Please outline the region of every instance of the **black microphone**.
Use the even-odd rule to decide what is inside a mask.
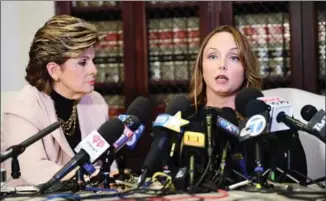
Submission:
[[[61,179],[65,176],[75,168],[89,162],[93,163],[97,161],[97,160],[103,153],[107,151],[112,144],[119,138],[121,134],[124,130],[124,125],[120,120],[116,119],[111,119],[102,124],[98,130],[94,131],[90,134],[77,145],[76,150],[78,146],[80,150],[78,152],[71,160],[52,177],[49,181],[42,185],[40,189],[40,193],[44,193],[48,188],[56,182]]]
[[[256,89],[249,88],[245,88],[238,93],[235,100],[236,109],[243,117],[248,118],[252,117],[259,114],[265,113],[268,108],[264,102],[255,99],[263,96],[262,92]],[[256,173],[257,179],[256,188],[261,188],[262,186],[262,181],[261,177],[264,170],[262,164],[262,157],[261,159],[262,154],[261,145],[262,143],[260,138],[256,138],[255,145],[254,143],[255,154],[255,158],[256,166],[254,170]],[[264,128],[257,128],[257,123],[253,122],[250,131],[254,130],[254,131],[258,132],[253,134],[253,136],[259,135],[261,133],[265,130],[266,126],[266,124]],[[266,123],[269,120],[263,119]],[[259,115],[263,118],[266,118],[262,115]],[[264,126],[259,122],[260,123],[260,127]]]
[[[182,149],[180,161],[181,167],[187,167],[188,173],[188,185],[190,186],[194,185],[194,183],[198,178],[198,176],[203,174],[207,161],[207,153],[205,149],[207,141],[205,133],[205,129],[200,125],[200,122],[191,122],[187,127],[182,139]]]
[[[154,122],[153,127],[153,141],[150,150],[145,159],[142,169],[142,173],[139,178],[138,187],[140,187],[144,182],[146,178],[150,171],[152,171],[155,164],[160,157],[162,151],[167,149],[168,141],[171,136],[169,133],[172,133],[172,135],[176,135],[180,133],[180,129],[182,121],[181,117],[177,118],[171,116],[184,111],[190,107],[190,101],[186,96],[182,95],[176,95],[170,102],[167,106],[165,114],[159,115]]]
[[[231,134],[230,136],[229,130],[231,129],[227,129],[225,128],[229,127],[219,123],[218,125],[217,123],[217,130],[216,134],[219,136],[216,136],[216,143],[219,143],[219,156],[220,160],[219,169],[220,173],[218,183],[217,181],[217,186],[220,187],[224,185],[226,177],[225,170],[226,170],[225,166],[227,165],[227,157],[230,150],[234,148],[238,143],[238,139],[234,137],[237,135]],[[232,108],[228,107],[224,107],[218,110],[218,119],[222,119],[226,122],[233,127],[238,127],[238,123],[236,114],[234,110]],[[245,165],[244,159],[242,158],[238,160],[239,166],[244,175],[247,175],[247,171]]]
[[[125,127],[124,133],[121,136],[110,148],[108,153],[101,156],[102,163],[100,171],[98,176],[102,175],[109,176],[110,168],[114,160],[116,160],[119,172],[120,179],[125,180],[122,178],[126,175],[124,173],[126,160],[127,150],[125,145],[134,147],[143,132],[145,128],[144,126],[149,117],[152,110],[150,100],[144,97],[140,96],[135,99],[129,106],[125,115],[119,115],[119,119],[124,123]],[[108,182],[104,182],[104,186],[108,186]],[[127,131],[133,131],[131,132],[125,132]]]
[[[261,178],[264,171],[264,169],[262,163],[262,139],[260,138],[255,138],[255,145],[254,143],[255,149],[255,158],[256,166],[254,170],[256,172],[257,180],[256,188],[261,188],[263,183],[262,178]],[[269,109],[267,105],[263,102],[255,99],[248,102],[246,109],[246,115],[248,115],[244,117],[253,117],[254,115],[261,114],[265,112]],[[268,121],[268,117],[264,120],[267,122]]]
[[[35,142],[41,139],[52,132],[53,131],[60,127],[60,122],[54,122],[52,124],[40,131],[36,134],[17,145],[14,145],[8,148],[4,153],[0,155],[0,163],[1,163],[11,157],[16,157],[24,152],[26,148]]]
[[[207,135],[207,147],[208,159],[209,157],[212,161],[211,164],[214,164],[213,158],[213,154],[215,146],[215,138],[214,134],[216,130],[216,126],[215,121],[216,123],[217,112],[216,108],[208,106],[207,106],[203,108],[201,112],[201,119],[204,119],[203,124],[204,122],[206,137]],[[209,166],[211,172],[213,170],[213,166],[211,165]]]
[[[235,98],[235,107],[237,111],[238,112],[243,116],[248,116],[247,113],[246,109],[247,105],[251,100],[256,99],[260,97],[264,97],[263,93],[260,91],[254,88],[244,88],[238,92]]]
[[[308,127],[313,129],[319,139],[326,143],[326,118],[325,111],[321,109],[321,110],[318,111],[314,106],[310,105],[305,105],[301,110],[301,115],[304,120],[308,121]]]

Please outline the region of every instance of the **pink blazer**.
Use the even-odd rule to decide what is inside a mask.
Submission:
[[[1,149],[5,150],[9,146],[17,144],[30,137],[51,124],[57,121],[56,114],[53,101],[49,95],[39,91],[34,87],[26,84],[20,92],[18,96],[13,99],[5,108],[3,112],[3,135],[1,139]],[[67,141],[61,128],[60,127],[42,139],[29,146],[24,153],[18,157],[21,171],[21,179],[28,184],[37,185],[46,182],[72,158],[74,154]],[[82,139],[94,130],[98,129],[108,118],[108,105],[100,94],[95,91],[84,96],[81,100],[77,107],[79,121]],[[9,176],[11,172],[11,158],[4,162],[4,164]],[[111,170],[117,169],[115,163],[111,166]]]

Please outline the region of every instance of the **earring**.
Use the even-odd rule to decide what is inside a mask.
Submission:
[[[59,78],[55,78],[54,81],[57,82],[59,81]]]

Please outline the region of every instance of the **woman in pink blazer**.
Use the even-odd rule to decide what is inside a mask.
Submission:
[[[57,121],[61,122],[61,127],[29,147],[18,157],[21,171],[21,179],[26,183],[36,185],[46,182],[74,156],[74,149],[79,142],[94,130],[98,129],[108,118],[108,106],[101,95],[94,91],[95,78],[97,70],[93,62],[95,55],[95,46],[99,41],[100,34],[94,25],[88,23],[81,19],[65,15],[54,17],[45,23],[36,33],[30,48],[29,57],[25,78],[28,83],[5,109],[3,119],[3,136],[1,140],[2,150],[17,144],[30,137],[51,124]],[[8,173],[11,173],[11,159],[4,162]],[[117,165],[113,164],[111,169],[115,169]]]

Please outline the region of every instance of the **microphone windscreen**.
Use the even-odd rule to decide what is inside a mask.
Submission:
[[[152,106],[150,100],[144,97],[140,96],[139,96],[130,104],[126,112],[126,114],[136,116],[142,124],[145,124],[147,120],[148,120],[152,110]]]
[[[235,106],[237,111],[242,115],[246,113],[246,106],[249,102],[251,100],[256,99],[259,97],[264,97],[263,93],[257,89],[253,88],[245,88],[238,92],[238,93],[235,98]]]
[[[301,110],[301,115],[304,120],[309,121],[312,119],[312,118],[318,111],[314,106],[310,105],[305,105]]]
[[[180,111],[182,112],[186,110],[190,107],[190,100],[184,95],[175,95],[167,106],[165,112],[167,114],[173,115]]]
[[[118,119],[110,119],[100,126],[98,130],[97,130],[100,135],[111,145],[120,137],[124,130],[124,124]]]
[[[222,118],[224,118],[230,122],[231,123],[237,126],[238,126],[238,124],[237,117],[235,112],[232,108],[228,107],[224,107],[220,109],[219,114]]]
[[[270,110],[270,106],[266,104],[266,103],[262,101],[257,99],[254,99],[249,101],[246,107],[245,113],[243,114],[239,113],[243,116],[246,117],[250,117]]]

